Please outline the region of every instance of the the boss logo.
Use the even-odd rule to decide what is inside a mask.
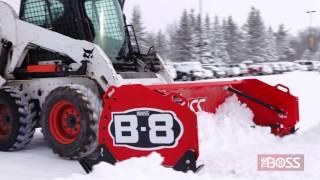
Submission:
[[[174,148],[177,144],[183,133],[183,126],[180,120],[176,117],[175,113],[166,111],[162,111],[157,109],[149,109],[135,109],[122,113],[112,113],[112,119],[109,125],[109,131],[114,141],[114,146],[122,146],[127,147],[132,149],[145,150],[154,150],[164,148]]]
[[[258,170],[261,171],[303,171],[304,169],[304,155],[300,155],[280,154],[276,154],[274,155],[258,155]]]

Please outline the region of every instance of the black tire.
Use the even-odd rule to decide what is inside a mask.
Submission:
[[[0,107],[1,111],[0,115],[0,133],[3,137],[0,137],[0,151],[14,151],[22,149],[31,142],[34,134],[37,123],[36,118],[36,112],[35,105],[32,103],[30,98],[22,92],[16,89],[9,87],[4,87],[0,89]],[[2,125],[1,123],[6,123]],[[6,129],[7,131],[3,130]]]
[[[89,89],[83,86],[77,85],[69,85],[71,86],[60,87],[52,91],[47,97],[45,102],[42,107],[41,118],[41,123],[43,134],[48,145],[53,151],[61,157],[67,159],[77,160],[91,154],[95,150],[98,145],[98,131],[101,109],[102,109],[101,100]],[[59,120],[60,121],[67,121],[74,116],[74,120],[73,124],[68,123],[68,127],[62,127],[63,125],[58,122],[60,116],[51,116],[56,113],[59,102],[68,102],[71,106],[75,108],[76,113],[67,114],[68,117],[63,120]],[[71,141],[67,143],[61,140],[68,140],[69,136],[66,136],[61,139],[58,135],[65,132],[68,128],[78,133],[71,134]]]

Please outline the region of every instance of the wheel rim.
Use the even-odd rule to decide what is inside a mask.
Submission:
[[[10,108],[6,105],[1,104],[0,107],[0,140],[2,140],[7,139],[10,135],[12,131],[12,127],[13,125],[11,113]]]
[[[80,133],[80,113],[78,109],[71,103],[69,101],[63,100],[64,101],[60,101],[54,105],[50,113],[49,122],[50,129],[51,133],[53,136],[59,143],[64,144],[72,144],[77,138]]]

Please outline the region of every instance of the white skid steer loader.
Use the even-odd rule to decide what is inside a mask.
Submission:
[[[41,128],[48,145],[55,153],[64,158],[78,160],[88,173],[93,165],[101,161],[113,163],[135,157],[145,156],[158,151],[164,158],[163,165],[180,171],[197,170],[196,161],[199,155],[196,111],[215,112],[216,108],[223,103],[226,98],[232,95],[237,95],[240,101],[247,104],[255,114],[254,120],[257,125],[271,127],[273,135],[284,136],[295,132],[295,126],[299,119],[298,99],[290,94],[289,89],[282,85],[272,86],[255,79],[225,82],[192,83],[174,84],[163,61],[152,47],[147,53],[142,53],[137,42],[133,26],[126,24],[123,12],[124,0],[22,0],[19,15],[7,4],[0,1],[0,146],[0,151],[15,151],[23,148],[30,143],[36,128]]]

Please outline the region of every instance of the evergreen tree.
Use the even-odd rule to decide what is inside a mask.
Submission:
[[[189,18],[188,16],[189,20],[189,26],[193,28],[196,26],[196,19],[195,10],[193,9],[191,9],[189,15],[188,14]]]
[[[290,42],[288,38],[288,33],[285,29],[284,25],[280,25],[278,31],[276,35],[277,36],[276,41],[277,39],[277,45],[278,53],[280,60],[284,60],[283,61],[287,60],[291,60],[295,53],[294,49],[292,48]]]
[[[230,57],[226,49],[226,42],[225,42],[223,30],[221,25],[220,25],[218,17],[216,15],[215,20],[213,30],[212,46],[213,63],[214,62],[219,63],[223,62],[226,63],[230,63]]]
[[[156,44],[156,35],[155,34],[151,32],[147,32],[145,38],[146,36],[146,43],[148,46],[149,47],[157,45]]]
[[[141,15],[141,11],[139,6],[135,6],[133,10],[132,15],[131,23],[134,27],[135,32],[137,37],[138,42],[140,46],[144,46],[145,48],[149,46],[147,38],[148,38],[147,35],[145,28],[143,25],[142,17]],[[135,41],[136,40],[132,40],[133,44]]]
[[[247,21],[246,28],[245,28],[247,32],[246,31],[247,37],[246,44],[248,59],[249,60],[256,62],[262,62],[266,61],[266,32],[264,23],[260,15],[260,11],[254,8],[252,8]]]
[[[184,11],[180,20],[179,25],[175,34],[175,38],[173,39],[173,43],[175,43],[175,48],[174,59],[177,61],[191,61],[192,59],[192,48],[191,43],[192,39],[191,34],[191,28],[190,21],[189,19],[187,10],[184,10]]]
[[[243,60],[242,53],[241,53],[243,45],[240,32],[239,31],[238,27],[231,16],[230,15],[224,26],[224,31],[225,37],[224,35],[227,45],[227,50],[230,57],[231,61],[238,63],[242,61]]]
[[[276,38],[275,34],[270,26],[267,33],[266,43],[267,41],[266,50],[266,56],[267,60],[272,62],[280,60],[279,59],[277,48]]]
[[[158,31],[158,32],[155,39],[155,46],[156,50],[160,53],[159,54],[165,58],[169,57],[168,56],[168,44],[166,36],[161,32],[163,31]]]
[[[168,55],[167,59],[170,61],[177,61],[176,59],[178,52],[178,41],[177,33],[179,28],[179,24],[177,23],[173,23],[167,27],[166,33],[168,34],[168,49],[169,47]]]
[[[202,53],[203,39],[202,34],[203,30],[202,21],[200,14],[199,14],[195,20],[195,21],[192,28],[191,29],[191,33],[192,39],[191,43],[192,49],[192,54],[193,60],[195,60],[200,61],[202,57]],[[192,21],[192,19],[189,20]]]
[[[211,43],[212,34],[211,21],[209,15],[206,15],[203,31],[203,41],[201,59],[202,63],[206,64],[212,62],[213,58],[211,51],[210,43]]]

